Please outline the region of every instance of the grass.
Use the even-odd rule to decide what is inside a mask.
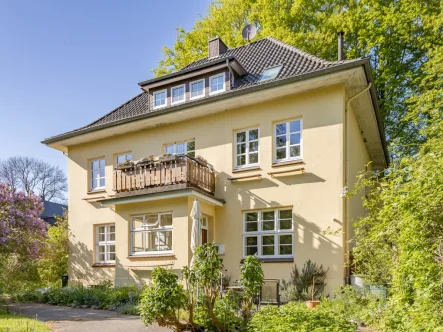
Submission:
[[[49,327],[45,323],[29,318],[13,314],[0,313],[0,332],[42,332],[51,331]]]

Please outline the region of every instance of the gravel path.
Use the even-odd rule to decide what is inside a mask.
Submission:
[[[48,322],[53,331],[68,332],[76,332],[80,331],[91,332],[123,332],[127,331],[136,332],[140,331],[147,332],[164,332],[170,330],[156,326],[146,327],[137,316],[123,315],[111,311],[87,309],[78,309],[67,307],[42,304],[31,303],[27,304],[15,304],[10,306],[10,310],[17,313],[28,317],[35,318],[41,321]]]

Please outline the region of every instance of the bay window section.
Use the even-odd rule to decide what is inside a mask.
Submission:
[[[299,120],[294,120],[275,124],[274,129],[275,127],[274,146],[274,162],[281,162],[295,160],[302,158],[302,119],[297,119]]]
[[[148,214],[131,217],[131,227],[130,231],[131,235],[131,255],[139,255],[162,254],[172,253],[172,241],[173,237],[172,220],[172,213],[157,213],[153,214]]]
[[[115,264],[115,225],[100,225],[96,227],[96,263],[103,264]]]
[[[293,230],[292,209],[278,209],[276,210],[268,210],[245,212],[243,216],[243,221],[244,225],[243,229],[243,255],[245,256],[257,254],[258,257],[265,258],[286,258],[293,257],[293,251],[294,241]]]
[[[259,166],[259,128],[254,128],[236,132],[235,137],[235,169]]]

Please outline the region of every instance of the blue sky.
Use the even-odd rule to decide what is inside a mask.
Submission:
[[[181,26],[189,31],[200,15],[205,15],[210,0],[175,0],[163,1],[143,0],[120,1],[114,0],[74,1],[38,0],[0,0],[0,124],[0,160],[15,155],[33,156],[66,169],[66,159],[61,152],[48,148],[39,142],[45,138],[71,130],[90,123],[140,92],[137,83],[152,77],[152,70],[162,57],[162,46],[173,46],[176,36],[176,28]]]

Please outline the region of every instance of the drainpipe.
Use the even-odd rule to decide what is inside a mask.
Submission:
[[[341,31],[339,32],[338,33],[338,60],[340,61],[344,60],[344,33],[345,32]]]
[[[231,79],[230,78],[231,88],[235,88],[235,78],[232,68],[230,64],[229,59],[227,59],[226,62],[227,66],[229,70]],[[231,80],[232,78],[232,82]]]
[[[347,190],[349,185],[348,180],[349,158],[349,125],[350,117],[349,113],[350,105],[351,101],[352,101],[368,91],[371,87],[373,83],[369,83],[365,88],[347,100],[345,109],[344,134],[345,135],[344,140],[345,144],[344,151],[344,178],[343,193]],[[343,207],[343,223],[344,239],[343,244],[345,255],[346,270],[345,271],[345,284],[350,285],[349,253],[350,255],[348,241],[349,241],[348,234],[348,224],[348,198],[344,196]]]

